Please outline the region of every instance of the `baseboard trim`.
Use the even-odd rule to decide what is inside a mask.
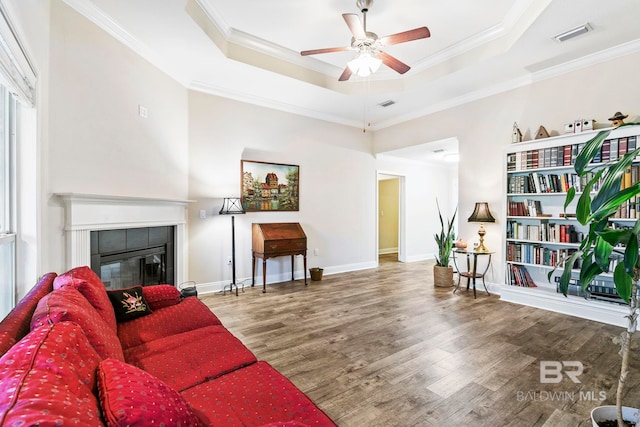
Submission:
[[[328,267],[324,267],[323,276],[348,272],[364,270],[378,267],[377,262],[363,262],[365,263],[348,264]],[[214,282],[198,283],[196,286],[198,294],[204,295],[222,292],[224,287],[229,285],[232,280],[225,280]],[[291,272],[283,272],[278,274],[267,274],[266,285],[291,281]],[[243,284],[245,288],[251,286],[252,280],[250,276],[245,278],[237,278],[238,285],[242,288]],[[303,270],[296,270],[294,273],[294,280],[303,280]],[[255,277],[256,285],[262,287],[262,274]],[[310,281],[310,275],[307,271],[307,280]]]

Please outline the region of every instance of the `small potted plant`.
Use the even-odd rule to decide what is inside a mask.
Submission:
[[[445,222],[441,213],[437,199],[436,200],[441,228],[440,233],[435,234],[434,237],[438,247],[438,254],[436,257],[436,263],[434,267],[434,285],[438,287],[448,287],[453,286],[453,268],[449,264],[451,254],[455,241],[455,236],[454,223],[457,212],[457,207],[450,221]]]
[[[617,264],[613,272],[613,280],[617,293],[628,304],[627,327],[612,342],[620,346],[620,354],[622,358],[616,396],[615,417],[617,421],[611,420],[614,424],[600,424],[604,419],[598,412],[613,408],[603,406],[592,410],[592,422],[594,426],[613,425],[626,426],[625,421],[638,422],[636,410],[624,407],[624,412],[629,413],[634,420],[628,419],[628,415],[623,416],[622,396],[629,372],[629,362],[631,355],[631,342],[636,329],[639,312],[637,295],[640,276],[639,244],[640,222],[636,221],[631,228],[613,229],[609,220],[625,203],[634,202],[640,193],[640,182],[634,183],[630,186],[621,190],[621,184],[624,174],[632,164],[635,157],[640,154],[640,148],[604,165],[593,165],[592,162],[612,130],[608,129],[600,132],[593,138],[587,142],[576,158],[574,167],[578,177],[589,177],[577,202],[576,219],[583,225],[588,226],[588,231],[576,252],[566,259],[562,267],[559,285],[561,291],[566,296],[575,261],[582,260],[579,277],[582,289],[586,290],[589,285],[599,274],[609,271],[609,264],[612,254],[623,260]],[[574,186],[568,191],[564,205],[565,213],[568,206],[577,195]],[[548,274],[550,281],[555,269]],[[620,126],[632,125],[640,123],[628,123]]]

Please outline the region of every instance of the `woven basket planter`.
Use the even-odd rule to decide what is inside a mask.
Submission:
[[[453,287],[453,267],[445,267],[434,265],[434,286],[439,287]]]

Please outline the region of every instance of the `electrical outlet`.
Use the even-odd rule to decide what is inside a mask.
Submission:
[[[319,255],[319,248],[315,248],[314,251],[314,255],[317,256]]]
[[[148,118],[148,108],[142,105],[139,105],[139,116],[143,118]]]
[[[202,219],[206,219],[206,210],[203,209],[199,211],[199,218]]]

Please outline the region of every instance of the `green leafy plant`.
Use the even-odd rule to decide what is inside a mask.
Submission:
[[[446,224],[442,216],[437,199],[436,200],[441,228],[440,233],[434,235],[434,237],[438,247],[438,254],[436,257],[436,266],[448,267],[451,253],[455,240],[455,236],[454,223],[457,212],[457,207],[451,219]]]
[[[627,229],[612,229],[610,219],[625,203],[635,203],[636,196],[640,194],[640,182],[634,183],[628,188],[620,189],[625,172],[631,167],[634,158],[640,153],[640,148],[628,153],[616,160],[600,165],[592,163],[612,129],[607,129],[600,132],[585,144],[576,159],[574,166],[577,175],[581,178],[586,178],[586,183],[576,205],[576,219],[583,225],[588,226],[588,230],[577,251],[564,261],[559,283],[560,290],[566,296],[574,265],[577,260],[582,261],[579,273],[579,282],[584,291],[599,274],[609,272],[609,266],[612,255],[623,260],[616,265],[613,272],[613,280],[617,293],[629,306],[627,328],[613,341],[621,347],[620,354],[622,358],[620,375],[616,392],[617,422],[620,427],[624,426],[622,419],[622,395],[629,371],[629,359],[633,335],[637,328],[638,311],[638,281],[640,277],[640,267],[638,244],[640,224],[637,220],[632,227]],[[571,187],[567,193],[564,205],[564,212],[577,195],[575,188]],[[550,282],[556,269],[548,274]],[[636,125],[640,123],[628,123],[620,126]]]

